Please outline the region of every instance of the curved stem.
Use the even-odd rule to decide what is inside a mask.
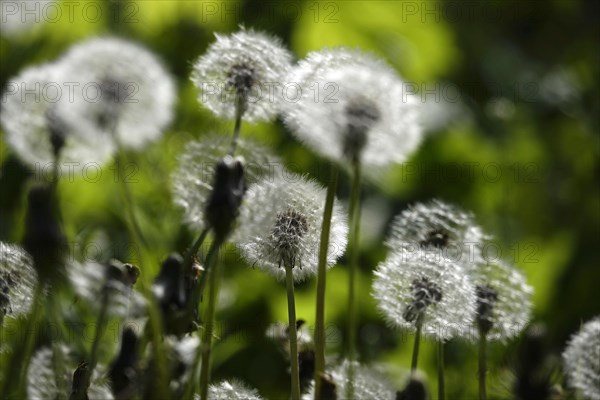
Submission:
[[[350,361],[355,361],[356,357],[357,309],[356,311],[356,276],[358,263],[360,222],[360,196],[361,170],[360,161],[353,162],[351,193],[349,208],[349,216],[350,228],[348,245],[349,257],[349,277],[348,304],[349,312],[348,335],[348,357]],[[351,362],[349,366],[348,375],[349,380],[347,388],[347,398],[354,398],[354,364]]]
[[[324,319],[326,282],[327,260],[331,222],[335,197],[335,193],[337,189],[338,175],[338,170],[337,165],[331,164],[331,174],[326,196],[320,240],[317,283],[316,315],[315,334],[315,372],[314,376],[315,386],[315,400],[319,400],[321,391],[321,376],[324,372],[325,366],[325,334]]]
[[[480,332],[479,345],[479,367],[478,371],[479,379],[479,400],[486,400],[487,396],[486,391],[486,384],[487,362],[486,346],[487,342],[487,335]]]
[[[213,242],[207,255],[206,264],[207,271],[204,273],[209,275],[210,279],[209,290],[209,294],[206,312],[206,318],[204,322],[204,327],[200,349],[202,358],[202,363],[200,375],[200,400],[208,400],[208,386],[210,377],[212,342],[214,327],[215,314],[219,280],[219,264],[216,260],[220,245],[217,241]]]
[[[444,341],[439,339],[438,344],[438,366],[437,370],[438,376],[438,400],[445,400],[445,391],[444,368]]]
[[[194,256],[198,253],[200,247],[204,241],[209,232],[209,228],[204,228],[197,239],[189,249],[185,252],[184,257],[184,271],[188,271],[191,267]]]
[[[285,266],[286,274],[287,297],[288,305],[289,335],[290,353],[291,375],[291,400],[300,400],[299,368],[298,361],[297,336],[294,289],[294,286],[292,267]]]
[[[416,330],[412,357],[411,368],[411,375],[414,375],[417,369],[419,350],[420,344],[420,340],[422,328],[423,315],[422,314],[417,318],[416,325]]]

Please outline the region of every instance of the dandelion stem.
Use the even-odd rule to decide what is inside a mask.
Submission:
[[[217,261],[217,257],[220,245],[219,241],[214,241],[211,245],[205,262],[207,270],[205,273],[210,275],[209,293],[203,332],[200,351],[202,352],[202,363],[200,377],[200,396],[201,400],[208,400],[208,386],[210,379],[211,358],[212,344],[217,297],[218,293],[219,273],[219,264]]]
[[[125,168],[125,155],[122,148],[119,144],[115,160],[116,166],[116,178],[121,188],[124,201],[125,211],[131,227],[131,230],[135,237],[137,242],[144,246],[145,250],[149,248],[148,243],[139,224],[138,220],[135,214],[133,197],[126,177]]]
[[[445,400],[445,392],[444,369],[444,341],[439,339],[438,346],[438,366],[437,370],[438,374],[438,400]]]
[[[98,354],[98,350],[101,338],[106,325],[108,321],[107,315],[109,298],[108,297],[108,287],[105,286],[103,289],[102,301],[100,310],[97,318],[95,335],[90,355],[90,359],[89,366],[87,370],[87,383],[85,387],[89,387],[89,383],[91,379],[92,374],[96,366],[97,362]]]
[[[295,303],[293,274],[292,267],[287,266],[285,267],[286,273],[286,279],[288,308],[289,330],[290,357],[291,371],[291,400],[300,400],[299,368],[298,361],[297,337],[296,320]]]
[[[242,117],[245,111],[246,99],[244,95],[238,95],[236,99],[235,112],[235,123],[232,140],[231,146],[228,155],[233,156],[236,150],[238,141],[240,134]]]
[[[209,232],[209,228],[204,228],[202,232],[201,232],[199,236],[193,244],[186,252],[184,255],[184,270],[188,272],[191,267],[194,256],[198,253],[200,247],[204,241]]]
[[[412,357],[411,368],[411,375],[414,375],[417,369],[419,351],[421,334],[423,321],[423,313],[417,318],[416,325],[416,330]]]
[[[323,217],[323,222],[321,230],[319,254],[318,267],[316,310],[315,343],[315,400],[320,400],[321,380],[320,376],[324,373],[325,365],[325,336],[324,319],[326,282],[327,260],[332,213],[338,179],[338,165],[331,163],[330,179],[327,191]]]
[[[355,362],[356,354],[356,341],[357,321],[356,298],[356,278],[358,259],[358,254],[360,223],[360,195],[361,173],[361,166],[359,160],[353,163],[351,194],[349,208],[349,217],[350,227],[348,247],[349,249],[349,294],[348,302],[349,312],[348,335],[348,359]],[[354,363],[349,364],[348,376],[347,397],[354,398]]]
[[[487,363],[487,349],[486,351],[487,343],[487,335],[481,332],[480,331],[479,344],[479,367],[478,371],[479,379],[479,400],[486,400],[487,396],[486,391],[486,385]]]

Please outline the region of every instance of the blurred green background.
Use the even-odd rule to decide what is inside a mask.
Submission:
[[[440,198],[475,212],[480,224],[496,236],[500,253],[524,271],[534,289],[534,318],[548,327],[547,350],[558,356],[566,340],[583,322],[599,314],[600,251],[599,126],[600,102],[600,3],[594,0],[424,2],[420,1],[151,1],[77,2],[71,14],[61,2],[62,15],[21,34],[0,38],[0,87],[25,67],[57,58],[72,44],[94,35],[116,35],[138,41],[157,53],[178,82],[179,96],[174,122],[160,141],[140,153],[127,154],[136,169],[131,186],[143,228],[151,243],[151,265],[142,265],[143,284],[150,282],[167,253],[185,250],[196,234],[181,225],[181,210],[171,204],[170,175],[186,142],[213,131],[230,133],[233,125],[216,119],[196,102],[196,90],[189,80],[192,62],[205,51],[217,32],[235,32],[240,24],[279,36],[298,58],[326,46],[344,45],[374,52],[395,67],[419,92],[419,98],[428,100],[425,116],[426,140],[410,162],[364,185],[360,283],[360,352],[362,361],[393,364],[392,377],[400,390],[402,370],[408,368],[412,336],[387,328],[369,296],[373,267],[386,256],[382,243],[390,219],[412,202]],[[284,285],[242,263],[233,248],[224,250],[225,273],[218,316],[220,337],[215,349],[214,379],[238,377],[270,398],[285,398],[289,386],[284,357],[264,334],[270,323],[287,320]],[[106,165],[99,178],[63,180],[59,187],[67,233],[77,258],[139,260],[139,249],[127,231],[112,165]],[[0,241],[21,241],[26,189],[35,175],[21,163],[0,139]],[[327,164],[297,143],[279,120],[272,124],[242,125],[243,135],[257,137],[283,156],[291,169],[307,173],[325,183],[328,175]],[[476,390],[476,348],[454,340],[447,349],[448,399],[475,397]],[[329,272],[327,300],[328,352],[334,359],[343,346],[346,317],[346,269],[343,261]],[[501,344],[492,344],[490,398],[508,398],[516,355]],[[315,279],[297,288],[297,315],[313,326]],[[434,344],[424,343],[420,363],[435,391]],[[344,174],[338,195],[345,202],[348,197],[348,179]]]

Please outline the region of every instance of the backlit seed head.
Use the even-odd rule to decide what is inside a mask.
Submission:
[[[585,399],[600,400],[600,317],[597,317],[584,324],[578,332],[572,336],[563,354],[564,370],[567,376],[569,385],[582,393]]]
[[[206,52],[195,62],[191,79],[199,90],[198,100],[218,117],[232,120],[235,116],[236,106],[240,101],[244,107],[243,119],[250,122],[266,121],[274,118],[283,99],[281,90],[284,77],[291,66],[291,55],[282,45],[279,40],[262,33],[243,29],[230,35],[216,35],[216,41],[211,44]]]
[[[33,294],[37,285],[37,274],[33,266],[33,262],[31,258],[23,249],[16,245],[2,242],[0,242],[0,322],[5,315],[15,317],[27,313],[31,307],[33,299]]]
[[[286,277],[284,267],[294,268],[293,273],[295,281],[301,281],[317,273],[320,236],[325,198],[325,189],[301,176],[286,172],[279,172],[271,179],[266,178],[249,188],[240,212],[237,229],[233,239],[237,243],[244,258],[252,265],[260,268],[282,280]],[[345,214],[338,204],[334,204],[329,245],[327,257],[327,266],[332,266],[345,250],[348,229],[345,218]]]
[[[390,250],[397,252],[412,253],[419,255],[430,253],[452,261],[461,263],[464,268],[469,269],[475,265],[483,262],[482,247],[482,242],[488,238],[478,226],[472,214],[464,211],[453,205],[437,200],[424,203],[418,203],[405,210],[395,218],[391,226],[391,231],[386,244]]]
[[[533,291],[532,287],[528,285],[525,276],[508,262],[501,260],[483,264],[478,264],[472,269],[467,272],[476,288],[477,304],[474,328],[474,339],[482,333],[486,335],[489,340],[505,340],[519,335],[529,321],[532,307],[531,298]]]
[[[339,49],[311,53],[292,70],[287,80],[297,86],[294,101],[285,102],[283,110],[286,123],[298,138],[317,153],[346,165],[360,161],[366,168],[367,172],[404,161],[415,151],[421,139],[421,131],[417,121],[418,107],[414,96],[406,92],[404,83],[390,67],[370,55],[354,51]]]
[[[407,329],[414,329],[417,323],[421,323],[423,334],[445,340],[457,336],[466,336],[469,332],[475,314],[476,304],[475,289],[461,266],[431,254],[418,257],[410,253],[396,253],[392,252],[385,261],[376,266],[373,288],[373,295],[377,301],[377,305],[386,320],[394,326]]]
[[[60,61],[70,82],[79,83],[78,87],[93,88],[89,90],[75,90],[75,97],[66,101],[59,101],[57,105],[66,122],[70,126],[74,133],[87,139],[100,138],[107,143],[135,149],[140,149],[159,138],[172,119],[176,96],[175,84],[159,59],[151,52],[138,44],[118,38],[106,37],[90,39],[77,44],[70,48]]]
[[[231,381],[223,381],[209,386],[208,400],[262,400],[262,398],[257,391],[248,387],[240,381],[233,380]],[[200,396],[196,394],[193,400],[200,400]]]

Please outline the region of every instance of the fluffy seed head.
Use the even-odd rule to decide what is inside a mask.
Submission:
[[[447,203],[438,200],[434,200],[429,202],[416,204],[405,210],[392,221],[390,236],[386,242],[389,249],[395,252],[413,253],[418,256],[423,254],[430,253],[453,262],[459,262],[467,269],[483,261],[482,248],[481,244],[487,237],[477,225],[473,215]]]
[[[217,116],[226,119],[234,119],[237,102],[241,100],[244,110],[243,119],[250,122],[271,120],[276,114],[281,100],[281,88],[284,77],[291,65],[291,55],[281,44],[279,40],[258,32],[243,29],[231,35],[216,35],[216,40],[195,63],[191,79],[199,90],[199,101]]]
[[[61,111],[70,126],[80,135],[101,137],[109,143],[116,140],[119,144],[129,148],[138,149],[159,138],[166,126],[171,122],[176,98],[174,82],[156,56],[146,49],[131,42],[115,38],[94,38],[73,46],[61,60],[71,81],[79,83],[73,101],[60,102]]]
[[[579,391],[587,398],[594,400],[600,400],[600,317],[596,317],[582,326],[579,332],[572,336],[563,354],[564,368],[568,378],[568,382],[571,387]]]
[[[205,138],[187,144],[183,152],[179,157],[178,167],[172,176],[172,193],[175,203],[183,209],[183,220],[191,228],[199,231],[203,229],[206,223],[204,216],[207,201],[213,189],[213,180],[217,164],[228,153],[231,140],[229,136],[217,135],[210,135]],[[281,161],[264,146],[250,139],[239,139],[236,154],[244,160],[244,174],[247,185],[255,184],[262,176],[273,177],[276,166],[281,165]]]
[[[262,400],[262,397],[258,394],[256,390],[250,388],[241,382],[236,380],[224,381],[209,386],[208,399],[211,400]],[[193,400],[200,400],[200,396],[196,394]]]
[[[33,10],[43,10],[52,9],[50,6],[57,0],[22,0],[18,1],[8,0],[0,0],[0,16],[1,20],[0,27],[0,34],[8,36],[18,35],[34,29],[37,25],[41,25],[47,18],[41,18],[40,12],[30,12]]]
[[[69,393],[71,389],[73,380],[73,373],[77,368],[78,362],[76,357],[65,345],[57,347],[61,353],[60,356],[65,362],[59,365],[58,372],[54,360],[55,355],[53,350],[47,347],[43,347],[38,350],[31,359],[27,372],[27,397],[30,399],[54,399],[65,395],[58,390],[56,373],[60,373],[60,379],[64,382]],[[104,376],[105,368],[101,365],[97,365],[92,375],[90,384],[87,393],[90,400],[110,400],[114,398],[109,387],[106,382]]]
[[[60,147],[59,162],[62,173],[80,176],[82,168],[92,164],[101,165],[109,158],[113,151],[113,144],[100,137],[78,135],[67,125],[65,116],[61,111],[61,102],[68,102],[68,87],[63,85],[73,78],[68,76],[63,65],[58,63],[29,67],[10,80],[3,98],[0,120],[6,134],[6,140],[10,147],[24,163],[38,171],[50,175],[55,158],[55,150]]]
[[[34,291],[37,284],[37,274],[32,265],[32,259],[23,249],[16,245],[0,242],[0,316],[8,315],[13,316],[17,316],[28,312],[32,304]]]
[[[310,54],[295,67],[287,78],[288,82],[298,85],[293,101],[283,103],[286,123],[299,139],[319,154],[334,160],[345,162],[361,161],[365,165],[371,167],[381,167],[405,161],[420,143],[421,132],[417,122],[418,110],[416,101],[405,89],[405,85],[395,72],[384,63],[366,54],[339,49],[334,51],[326,50]]]
[[[395,326],[408,329],[415,327],[418,320],[422,321],[422,332],[438,339],[449,339],[455,336],[467,334],[473,321],[476,304],[475,290],[463,269],[458,265],[430,254],[415,258],[413,254],[396,253],[392,252],[385,261],[379,264],[376,269],[373,287],[373,295],[377,301],[378,308],[389,323]]]
[[[339,399],[344,399],[347,391],[347,387],[349,383],[349,370],[351,363],[353,364],[354,372],[354,393],[356,399],[367,400],[395,400],[395,392],[392,385],[385,376],[383,376],[377,369],[362,365],[357,362],[353,362],[344,359],[341,363],[325,371],[329,376],[331,382],[335,383],[335,392]],[[306,400],[314,398],[314,387],[302,398]]]
[[[280,279],[285,279],[285,266],[292,266],[295,281],[301,281],[316,273],[317,269],[320,236],[325,198],[325,190],[317,184],[298,175],[284,172],[251,186],[247,193],[241,209],[238,228],[234,235],[234,240],[240,247],[242,254],[251,265],[255,265]],[[343,253],[346,245],[348,228],[341,207],[335,204],[333,212],[327,262],[328,266],[332,266]]]
[[[476,288],[477,302],[474,333],[477,338],[480,332],[485,332],[489,340],[503,340],[515,337],[521,332],[529,321],[531,312],[531,296],[534,290],[528,285],[525,276],[513,266],[502,260],[497,260],[493,262],[478,265],[468,272]]]

